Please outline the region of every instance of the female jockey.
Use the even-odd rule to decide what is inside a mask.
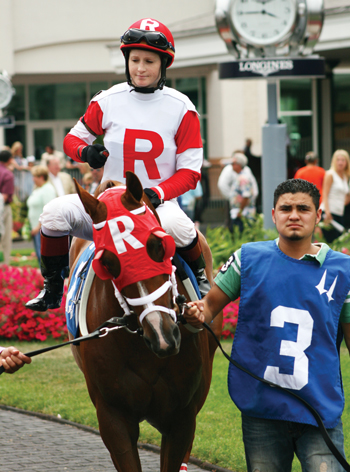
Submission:
[[[127,82],[115,85],[106,91],[102,91],[93,97],[84,115],[64,138],[64,152],[77,162],[87,162],[93,168],[105,167],[102,181],[110,179],[125,182],[126,171],[133,171],[139,178],[149,199],[157,210],[162,226],[174,239],[180,254],[189,264],[196,276],[202,292],[208,291],[209,285],[204,275],[205,264],[197,233],[194,224],[179,207],[175,198],[195,187],[200,178],[203,159],[203,152],[198,115],[192,102],[183,94],[165,86],[166,70],[174,61],[175,52],[173,36],[167,27],[156,20],[147,18],[135,22],[121,38],[121,50],[125,58]],[[44,288],[37,297],[27,303],[26,307],[39,311],[60,307],[63,293],[63,274],[68,266],[69,234],[92,241],[92,221],[85,211],[77,194],[56,198],[46,205],[40,219],[41,225],[41,270],[44,277]],[[104,135],[104,146],[93,143],[97,136]]]

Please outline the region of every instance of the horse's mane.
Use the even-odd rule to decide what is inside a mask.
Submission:
[[[94,197],[96,198],[102,193],[106,190],[110,188],[122,185],[120,182],[111,180],[106,180],[97,187],[94,193]]]

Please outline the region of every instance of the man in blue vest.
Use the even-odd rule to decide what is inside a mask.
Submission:
[[[231,301],[241,296],[237,328],[232,349],[232,357],[245,368],[259,377],[291,390],[305,400],[318,411],[333,442],[345,457],[341,418],[344,402],[339,357],[340,342],[343,336],[350,351],[350,257],[334,251],[325,244],[312,244],[312,234],[321,217],[319,206],[319,191],[312,183],[299,179],[283,181],[275,190],[272,217],[279,235],[277,240],[245,244],[230,257],[215,279],[215,284],[203,300],[190,303],[185,315],[188,322],[198,328],[202,322],[208,323]],[[248,471],[271,472],[291,471],[294,452],[301,462],[303,472],[318,471],[337,472],[344,471],[326,445],[313,416],[303,404],[287,393],[262,383],[230,364],[228,383],[230,396],[242,413],[242,428]]]

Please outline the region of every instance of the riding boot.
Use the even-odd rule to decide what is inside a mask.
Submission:
[[[177,251],[189,266],[193,272],[196,278],[202,298],[208,293],[211,288],[209,282],[206,277],[204,270],[206,266],[199,239],[198,232],[195,238],[190,245],[181,248],[177,248]]]
[[[43,312],[49,309],[59,308],[62,301],[64,281],[64,277],[67,272],[69,264],[69,236],[55,237],[48,237],[41,232],[41,261],[40,259],[41,272],[44,278],[44,287],[37,297],[27,302],[25,306],[30,309],[36,311]]]

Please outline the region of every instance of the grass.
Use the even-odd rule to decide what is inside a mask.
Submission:
[[[10,266],[29,266],[37,268],[40,267],[36,256],[35,255],[34,246],[33,248],[21,249],[13,249],[11,252],[11,257]],[[0,263],[3,262],[3,254],[0,250]]]
[[[64,347],[33,358],[32,364],[13,375],[2,375],[0,379],[0,403],[15,407],[57,416],[58,414],[65,419],[96,428],[98,427],[95,411],[87,392],[83,375],[78,368],[75,363],[69,347]],[[246,471],[241,431],[240,413],[230,399],[227,390],[227,374],[228,362],[219,350],[215,356],[212,385],[206,403],[197,418],[196,436],[192,454],[204,461],[238,472]],[[350,402],[350,359],[346,349],[342,347],[341,358],[346,397]],[[160,434],[146,423],[142,423],[140,441],[160,445]],[[343,418],[346,452],[350,458],[350,408],[346,405]],[[49,343],[22,343],[15,343],[24,353],[51,344]],[[293,472],[301,472],[299,461],[294,460]],[[230,341],[223,342],[226,352],[230,351]],[[8,346],[10,344],[2,340],[0,344]]]

